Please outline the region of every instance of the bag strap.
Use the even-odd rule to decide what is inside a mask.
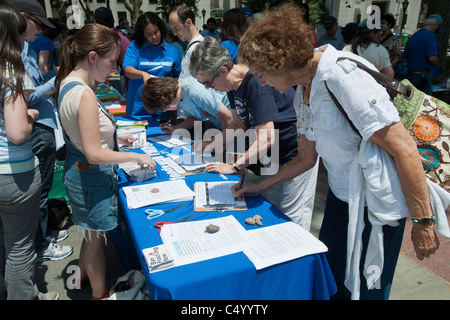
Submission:
[[[67,84],[61,89],[59,93],[56,94],[57,108],[59,111],[59,105],[60,105],[65,94],[72,89],[77,86],[80,85],[84,86],[84,84],[78,81],[72,81]],[[97,106],[106,114],[113,124],[116,129],[116,127],[114,117],[110,114],[97,97]],[[115,130],[114,133],[114,141],[115,141],[113,150],[115,151],[119,151],[117,130]],[[64,129],[63,130],[63,136],[64,136],[70,141],[66,135]]]
[[[184,57],[186,55],[191,46],[195,44],[196,43],[202,42],[199,40],[195,40],[197,41],[194,41],[188,45],[184,53]]]
[[[404,85],[399,81],[393,78],[389,77],[389,76],[378,71],[376,71],[368,67],[364,64],[354,59],[345,57],[340,57],[336,61],[348,60],[353,62],[361,69],[367,72],[373,76],[378,83],[386,88],[389,94],[392,99],[399,93],[403,95],[406,100],[410,100],[413,96],[413,89],[409,86]]]
[[[333,93],[332,93],[327,84],[325,80],[325,85],[328,92],[330,96],[334,102],[337,107],[344,116],[348,121],[355,133],[356,133],[361,137],[362,137],[360,133],[355,126],[348,116],[344,109]]]
[[[60,92],[56,94],[56,99],[58,108],[59,110],[59,106],[61,103],[62,99],[67,92],[69,91],[73,88],[79,85],[83,85],[83,83],[77,81],[74,81],[70,82],[63,87]]]
[[[388,40],[393,36],[395,35],[392,33],[390,33],[390,35],[386,37],[381,41],[380,42],[379,44],[382,44]]]
[[[340,57],[336,61],[349,60],[355,63],[357,67],[367,72],[374,77],[377,82],[381,85],[385,87],[392,100],[399,93],[403,95],[406,100],[411,100],[414,93],[414,89],[409,86],[403,84],[397,80],[386,75],[378,71],[373,70],[357,60],[345,57]],[[344,116],[349,122],[353,130],[360,136],[361,135],[350,119],[342,106],[339,102],[335,95],[332,93],[327,84],[325,80],[324,82],[327,90],[330,96],[338,108]]]

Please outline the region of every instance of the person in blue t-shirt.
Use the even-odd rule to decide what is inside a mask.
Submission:
[[[37,34],[36,39],[28,44],[31,48],[37,55],[36,59],[39,65],[40,70],[43,75],[50,71],[52,64],[51,65],[53,55],[55,54],[55,50],[53,44],[51,40],[45,36],[41,34]]]
[[[423,28],[414,33],[408,41],[404,51],[403,58],[407,63],[408,70],[406,77],[416,88],[430,95],[432,94],[431,69],[439,64],[438,57],[438,50],[437,41],[435,33],[439,32],[440,26],[442,23],[441,15],[435,14],[428,17],[425,22]]]
[[[137,21],[135,28],[135,40],[130,43],[125,54],[123,65],[125,76],[130,79],[126,106],[126,114],[133,117],[143,115],[148,115],[148,113],[142,105],[141,97],[142,87],[145,81],[152,76],[162,77],[167,76],[176,78],[180,75],[181,69],[181,58],[177,49],[172,45],[165,41],[168,31],[164,22],[154,12],[147,12],[140,16]]]
[[[214,37],[215,39],[219,39],[219,32],[216,28],[217,26],[217,22],[215,18],[214,17],[210,17],[207,21],[207,29],[200,32],[203,37],[209,37],[207,36]]]
[[[240,10],[236,8],[235,9],[231,9],[225,12],[221,26],[220,39],[220,44],[226,48],[230,54],[233,60],[234,65],[238,63],[237,58],[238,49],[241,37],[242,37],[248,28],[248,24],[244,13]]]
[[[213,90],[208,90],[193,77],[189,76],[178,81],[178,80],[167,77],[159,78],[150,78],[144,85],[142,91],[142,100],[143,104],[149,113],[152,114],[158,111],[174,111],[181,107],[188,118],[176,125],[168,124],[161,124],[161,130],[168,134],[172,134],[175,129],[190,129],[194,128],[194,121],[198,120],[205,121],[209,120],[211,126],[220,130],[225,129],[232,123],[232,116],[230,110],[230,104],[226,94],[217,92]],[[207,129],[208,125],[204,127]]]

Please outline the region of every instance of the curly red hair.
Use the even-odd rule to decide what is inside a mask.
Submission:
[[[264,12],[248,29],[246,33],[241,40],[239,48],[238,60],[252,69],[256,69],[260,72],[270,74],[284,74],[294,69],[298,69],[307,65],[308,60],[312,58],[315,45],[315,40],[310,27],[302,20],[303,11],[299,6],[291,4],[286,4]]]

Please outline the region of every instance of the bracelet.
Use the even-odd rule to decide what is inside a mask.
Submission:
[[[239,173],[240,171],[236,164],[236,163],[233,164],[233,168],[235,171],[235,173]]]
[[[435,222],[436,218],[436,216],[434,215],[430,217],[419,218],[421,219],[415,219],[411,217],[413,223],[416,224],[424,224],[428,225],[429,224],[433,224]]]

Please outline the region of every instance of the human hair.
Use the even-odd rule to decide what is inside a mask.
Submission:
[[[59,24],[54,20],[51,18],[47,19],[56,27],[54,28],[46,28],[42,31],[42,35],[43,35],[51,40],[54,40],[59,34],[63,32],[63,31],[60,24]]]
[[[440,22],[437,18],[433,17],[428,17],[424,22],[424,26],[427,25],[431,25],[440,24]]]
[[[185,5],[180,5],[176,7],[170,12],[176,12],[180,20],[183,24],[185,23],[187,19],[191,19],[193,25],[195,25],[195,15],[191,8]]]
[[[178,88],[179,83],[177,79],[169,77],[150,77],[143,86],[141,96],[142,104],[147,111],[152,114],[163,109],[172,102],[172,100],[176,98],[177,94]]]
[[[215,18],[213,17],[211,17],[207,19],[207,24],[210,23],[210,22],[215,24],[216,26],[217,24],[217,22]]]
[[[22,45],[19,35],[26,32],[27,26],[26,20],[20,12],[12,5],[6,2],[0,1],[0,85],[1,99],[3,102],[6,87],[10,89],[15,100],[18,95],[23,95],[23,81],[26,71],[21,57]]]
[[[219,70],[221,66],[225,66],[228,70],[232,69],[234,64],[231,56],[227,49],[219,44],[215,38],[211,37],[207,37],[196,46],[192,52],[191,57],[189,69],[191,74],[196,78],[199,72],[203,74],[210,76],[218,75],[220,71]]]
[[[223,41],[228,40],[234,41],[235,43],[239,44],[242,37],[248,28],[248,24],[245,15],[238,8],[234,8],[229,10],[224,13],[223,17],[223,21],[220,27],[221,28],[220,37]]]
[[[163,21],[156,13],[152,12],[147,12],[138,17],[134,30],[135,30],[134,35],[136,43],[140,46],[142,46],[145,44],[146,40],[144,36],[144,28],[150,23],[157,26],[159,28],[161,35],[161,41],[167,38],[168,30],[166,25]]]
[[[88,55],[92,51],[96,52],[100,57],[106,56],[112,49],[120,47],[120,38],[116,31],[113,29],[97,23],[91,23],[85,25],[71,37],[67,37],[63,39],[58,50],[58,54],[60,61],[60,67],[56,77],[54,90],[50,91],[50,95],[56,94],[59,90],[61,82],[74,70],[78,63],[84,60]]]
[[[310,16],[309,9],[309,5],[307,3],[297,2],[299,1],[295,1],[293,2],[303,10],[303,14],[302,17],[305,23],[309,25],[310,21],[309,14]]]
[[[392,28],[394,27],[396,23],[395,19],[393,15],[389,13],[381,15],[381,16],[380,20],[384,20],[391,26],[388,28]]]
[[[358,32],[350,41],[351,48],[353,53],[358,54],[357,49],[360,46],[362,51],[363,50],[367,49],[372,42],[374,42],[371,34],[372,31],[377,31],[381,29],[363,29],[360,27],[358,27]]]
[[[315,45],[315,40],[309,27],[301,18],[304,12],[296,5],[287,3],[266,11],[250,26],[241,40],[239,48],[238,60],[252,69],[255,68],[260,72],[274,74],[284,74],[290,70],[295,69],[303,68],[313,56],[313,52]]]

